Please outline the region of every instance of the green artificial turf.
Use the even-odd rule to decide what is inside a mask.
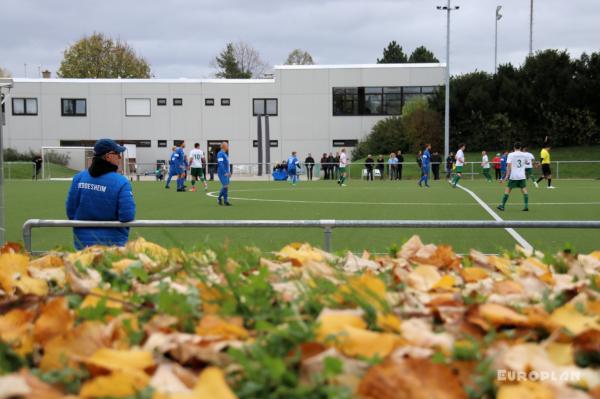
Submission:
[[[214,197],[207,196],[203,191],[179,193],[172,188],[168,191],[159,182],[135,182],[133,186],[137,207],[137,219],[353,219],[386,220],[398,219],[449,220],[492,220],[491,216],[465,191],[451,188],[445,180],[433,182],[430,189],[418,188],[415,180],[369,182],[351,179],[347,187],[340,187],[332,181],[300,182],[295,188],[284,182],[237,182],[234,177],[230,194],[233,207],[218,206]],[[376,252],[384,252],[415,234],[420,234],[425,242],[450,243],[461,253],[473,247],[486,252],[498,252],[502,248],[512,248],[516,242],[506,231],[498,229],[340,229],[333,232],[333,249],[337,251],[347,249],[355,251],[366,249]],[[521,212],[521,193],[513,192],[505,212],[499,214],[505,219],[544,220],[600,220],[600,181],[588,180],[557,180],[555,190],[531,188],[529,213]],[[321,229],[248,228],[228,229],[169,229],[139,228],[132,230],[132,238],[139,235],[166,246],[178,245],[188,248],[205,243],[218,244],[227,241],[233,246],[257,245],[266,250],[277,250],[289,242],[306,241],[322,246],[323,234]],[[9,241],[21,241],[21,225],[29,218],[52,219],[65,219],[65,200],[70,182],[52,181],[8,181],[6,185],[6,215]],[[600,232],[587,230],[555,230],[535,231],[520,228],[520,233],[535,246],[544,250],[557,250],[567,242],[582,252],[600,248]],[[45,250],[59,246],[72,247],[71,229],[57,228],[33,229],[34,250]],[[503,188],[500,184],[466,179],[460,182],[472,190],[494,209],[501,197]],[[210,182],[209,191],[218,192],[219,182]]]

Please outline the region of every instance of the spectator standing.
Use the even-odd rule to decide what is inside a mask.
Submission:
[[[379,155],[378,159],[377,157],[377,162],[376,166],[379,171],[380,175],[380,180],[383,180],[384,178],[384,161],[385,163],[384,157],[383,155]]]
[[[495,172],[495,179],[497,180],[501,179],[502,176],[501,171],[501,160],[500,153],[497,153],[495,157],[494,157],[492,161]]]
[[[423,152],[420,150],[419,150],[416,157],[416,162],[418,166],[418,168],[420,172],[420,176],[422,177],[422,158]]]
[[[307,180],[313,181],[313,169],[315,162],[315,161],[311,154],[309,153],[304,162],[306,168],[307,176]]]
[[[214,181],[214,176],[216,164],[215,159],[215,154],[212,148],[213,147],[208,147],[208,169],[210,177],[210,181]]]
[[[446,179],[450,179],[451,178],[454,162],[454,153],[452,152],[451,151],[446,159]]]
[[[373,181],[373,170],[374,162],[373,158],[371,154],[369,154],[366,159],[365,162],[365,167],[367,174],[366,179],[367,177],[367,181]]]
[[[396,175],[396,170],[398,159],[397,161],[396,154],[392,152],[388,160],[388,173],[390,180],[394,180]]]
[[[320,164],[321,169],[324,173],[324,177],[322,178],[325,180],[329,180],[328,167],[327,161],[328,162],[327,154],[325,153],[324,152],[320,161],[321,166]]]
[[[327,164],[329,172],[329,176],[330,180],[335,180],[336,178],[334,172],[334,168],[335,158],[332,153],[329,153],[329,155],[327,159]]]
[[[119,145],[111,139],[99,139],[94,146],[94,155],[90,168],[79,173],[72,180],[66,203],[66,212],[69,220],[84,220],[129,222],[135,219],[135,204],[130,181],[124,176],[117,173],[122,154],[126,148]],[[128,242],[129,228],[95,228],[74,228],[74,247],[79,250],[92,245],[112,245],[123,246]]]
[[[35,171],[33,176],[32,177],[33,180],[38,180],[39,176],[42,166],[43,160],[41,156],[41,155],[38,154],[33,157],[32,162],[36,163],[35,164]]]
[[[438,151],[434,151],[432,155],[431,156],[431,167],[432,173],[434,177],[434,180],[439,180],[440,178],[440,168],[442,161],[441,155]]]
[[[334,175],[335,175],[335,179],[338,180],[340,178],[339,174],[340,154],[339,152],[336,152],[336,157],[335,155],[333,167],[335,172]]]
[[[399,180],[403,179],[402,178],[402,174],[403,168],[404,158],[402,154],[401,150],[398,150],[396,158],[397,158],[396,173],[396,178]]]

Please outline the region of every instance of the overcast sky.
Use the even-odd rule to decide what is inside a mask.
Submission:
[[[159,78],[198,78],[211,77],[215,70],[208,64],[227,42],[243,40],[253,45],[270,65],[282,64],[292,49],[301,48],[310,52],[318,64],[374,63],[388,42],[395,39],[408,53],[421,44],[433,51],[440,61],[445,61],[445,13],[436,9],[436,5],[445,4],[445,0],[113,0],[1,0],[0,5],[0,66],[6,68],[16,77],[24,77],[26,62],[28,77],[38,77],[38,66],[56,72],[60,63],[64,49],[79,38],[97,31],[125,40],[151,64],[153,74]],[[529,29],[529,0],[452,0],[461,9],[452,13],[451,32],[451,74],[480,70],[493,71],[494,14],[497,4],[503,6],[499,29],[498,62],[521,64],[528,51]],[[572,56],[600,50],[600,0],[534,0],[534,50],[550,48],[567,49]]]

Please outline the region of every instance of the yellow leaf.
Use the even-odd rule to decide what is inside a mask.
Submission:
[[[32,312],[21,309],[13,309],[4,315],[0,316],[0,338],[4,341],[10,344],[13,349],[20,355],[25,355],[31,353],[33,349],[33,338],[32,334],[33,330],[33,325],[34,313]]]
[[[488,261],[490,265],[494,266],[497,269],[504,274],[508,276],[512,273],[511,262],[511,260],[507,258],[503,257],[499,257],[494,255],[488,257]]]
[[[23,294],[28,294],[38,296],[46,296],[49,290],[48,285],[46,281],[40,279],[36,279],[28,276],[22,276],[13,282],[14,287],[18,288]]]
[[[29,262],[29,266],[31,267],[43,269],[44,268],[55,268],[64,266],[64,262],[62,258],[55,254],[50,253],[44,256]]]
[[[138,261],[131,259],[126,258],[119,261],[113,262],[112,263],[112,269],[120,273],[124,272],[127,268]]]
[[[514,385],[502,385],[499,390],[496,397],[498,399],[554,399],[555,397],[551,388],[538,382],[524,381]]]
[[[335,347],[348,356],[356,357],[357,356],[372,357],[377,356],[384,358],[389,354],[402,342],[401,338],[395,335],[387,333],[380,333],[366,330],[350,326],[347,326],[337,337]]]
[[[15,282],[22,277],[27,276],[28,272],[27,268],[29,263],[29,259],[26,255],[14,253],[5,253],[0,256],[0,286],[6,293],[10,294],[14,293],[15,287]]]
[[[574,365],[574,352],[572,344],[553,342],[546,347],[546,352],[548,353],[548,357],[552,360],[552,362],[560,366],[570,366]]]
[[[350,277],[347,282],[339,288],[335,296],[340,303],[348,302],[353,303],[366,303],[380,310],[386,299],[386,292],[385,283],[380,279],[368,273],[365,273],[358,277]]]
[[[448,290],[452,290],[453,286],[455,285],[456,281],[454,277],[450,275],[444,275],[443,277],[434,284],[432,288],[435,289]]]
[[[86,382],[82,387],[80,392],[80,396],[86,398],[91,398],[114,397],[118,398],[130,396],[143,389],[148,385],[149,377],[143,373],[134,373],[122,371],[118,371],[106,376],[100,376]]]
[[[600,329],[600,319],[597,315],[591,316],[583,314],[577,310],[573,303],[568,303],[563,306],[554,310],[550,317],[550,322],[556,326],[566,328],[573,334],[578,335],[586,330],[595,329]]]
[[[249,336],[247,331],[243,326],[243,319],[240,317],[232,317],[224,318],[214,315],[209,315],[204,316],[200,321],[198,326],[196,328],[196,334],[202,336],[216,336],[225,339],[245,339]]]
[[[519,326],[528,326],[530,323],[529,318],[505,306],[493,303],[487,303],[479,306],[478,310],[480,316],[490,323],[496,326],[504,325]]]
[[[88,248],[88,249],[73,253],[70,254],[66,257],[66,261],[74,265],[78,263],[84,267],[88,267],[92,265],[97,255],[97,254],[93,252]]]
[[[224,374],[222,370],[216,367],[208,367],[201,372],[196,385],[193,390],[194,398],[211,399],[235,399],[237,398],[226,383]]]
[[[461,269],[460,273],[464,280],[468,283],[476,282],[484,279],[489,277],[489,273],[486,269],[479,267],[469,267],[467,268]]]
[[[589,256],[591,256],[599,260],[600,260],[600,251],[595,251],[589,254]]]
[[[315,250],[308,244],[303,244],[299,246],[297,245],[288,245],[283,248],[275,255],[282,260],[287,260],[291,261],[293,265],[297,266],[301,266],[311,261],[320,262],[324,261],[323,255],[319,252]]]
[[[34,335],[36,342],[44,344],[55,336],[63,334],[71,328],[74,322],[74,317],[71,311],[69,310],[67,301],[65,297],[59,297],[48,302],[42,306],[40,317],[36,320],[34,328]]]
[[[376,323],[379,328],[386,332],[393,332],[400,333],[401,331],[400,327],[402,322],[399,317],[391,313],[385,314],[378,313]]]
[[[439,272],[437,267],[429,265],[420,265],[408,274],[408,285],[418,290],[423,291],[428,291],[432,289],[435,285],[441,278],[441,274]]]
[[[91,295],[87,295],[82,303],[81,302],[80,308],[95,307],[103,298],[107,298],[106,300],[106,308],[120,309],[123,307],[123,303],[121,302],[109,299],[108,298],[112,298],[123,301],[124,297],[121,293],[101,289],[96,287],[91,289]]]
[[[361,316],[357,315],[356,312],[338,311],[332,311],[326,310],[318,317],[319,326],[317,330],[317,338],[319,341],[324,343],[330,336],[338,334],[343,331],[347,327],[352,326],[361,329],[366,329],[367,325]]]
[[[98,350],[91,356],[85,359],[85,363],[106,370],[142,370],[150,367],[154,365],[153,357],[151,352],[140,350],[117,350],[106,348],[102,348]]]
[[[155,243],[149,242],[141,237],[133,241],[129,241],[125,248],[128,251],[136,254],[143,253],[158,261],[163,261],[167,259],[169,254],[168,250]]]

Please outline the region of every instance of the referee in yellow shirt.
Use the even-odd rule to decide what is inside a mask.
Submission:
[[[549,144],[545,144],[540,153],[540,157],[542,169],[542,174],[543,176],[538,179],[537,182],[538,183],[544,179],[547,179],[548,184],[547,189],[553,189],[556,187],[552,186],[552,178],[550,166],[551,159],[550,158],[550,148]]]

